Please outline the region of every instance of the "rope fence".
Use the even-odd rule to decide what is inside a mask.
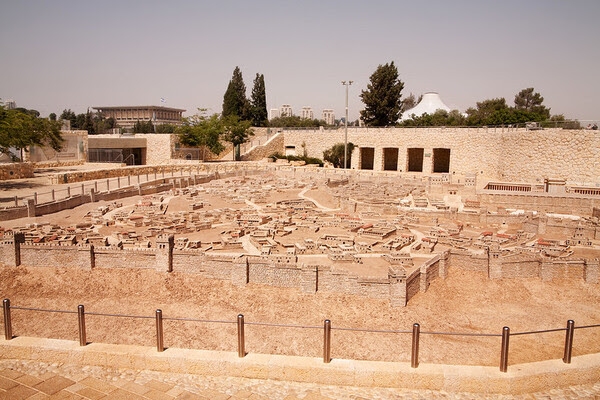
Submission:
[[[78,314],[79,340],[81,346],[88,345],[85,324],[85,315],[108,317],[143,319],[156,319],[156,334],[157,352],[165,351],[163,329],[163,320],[224,324],[237,324],[238,357],[243,357],[247,355],[245,348],[245,325],[288,328],[313,329],[323,329],[323,362],[328,364],[331,360],[331,330],[391,334],[412,334],[411,359],[411,368],[417,368],[419,364],[419,349],[420,335],[439,335],[473,337],[502,337],[500,356],[500,371],[507,373],[509,349],[509,340],[511,336],[517,336],[566,331],[563,359],[563,363],[571,363],[573,338],[575,329],[599,328],[600,324],[588,325],[575,327],[573,320],[568,320],[566,328],[561,328],[510,333],[510,327],[503,327],[502,332],[497,334],[489,333],[455,332],[421,331],[418,323],[413,324],[412,330],[385,330],[342,327],[333,327],[330,320],[325,320],[323,326],[253,322],[245,322],[243,314],[239,314],[236,321],[224,320],[201,319],[177,317],[163,317],[162,310],[157,309],[154,316],[90,312],[86,313],[83,305],[79,305],[77,311],[11,306],[9,299],[3,299],[4,332],[6,341],[14,338],[12,329],[11,310],[17,310],[71,314]]]

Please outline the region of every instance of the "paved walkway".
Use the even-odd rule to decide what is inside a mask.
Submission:
[[[450,393],[438,391],[345,387],[228,377],[215,377],[130,370],[114,370],[98,367],[69,365],[56,363],[50,364],[33,361],[9,360],[0,360],[0,400],[8,399],[12,400],[27,399],[33,400],[50,399],[88,399],[92,400],[105,399],[182,399],[225,400],[248,399],[252,400],[271,399],[298,400],[354,399],[358,400],[377,399],[575,399],[600,399],[600,383],[520,396],[492,395],[478,395],[466,393]]]

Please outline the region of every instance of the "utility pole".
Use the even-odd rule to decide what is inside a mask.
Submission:
[[[346,87],[346,91],[345,114],[345,135],[344,158],[344,164],[343,168],[345,169],[348,168],[347,162],[348,156],[348,98],[349,86],[352,85],[353,81],[342,81],[342,84]]]

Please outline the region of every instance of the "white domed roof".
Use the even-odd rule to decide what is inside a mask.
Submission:
[[[437,92],[428,92],[423,94],[423,96],[421,100],[415,107],[404,112],[401,118],[401,121],[405,120],[410,119],[413,114],[417,116],[421,116],[425,113],[432,114],[441,109],[449,112],[450,108],[444,104]]]

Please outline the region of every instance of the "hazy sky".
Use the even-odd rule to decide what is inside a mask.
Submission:
[[[268,109],[289,102],[297,115],[302,106],[310,105],[318,118],[323,108],[334,108],[337,117],[343,116],[345,96],[340,80],[355,80],[350,89],[350,119],[356,119],[362,106],[359,96],[377,65],[394,61],[405,84],[404,94],[437,91],[449,107],[463,110],[484,98],[505,97],[510,105],[519,89],[532,86],[543,95],[552,112],[579,119],[600,119],[598,100],[600,93],[600,1],[505,0],[501,1],[284,1],[66,1],[0,0],[0,99],[15,99],[19,106],[38,109],[43,115],[69,108],[81,113],[88,107],[106,105],[159,105],[161,96],[167,100],[166,106],[186,108],[188,116],[200,106],[220,113],[224,93],[235,66],[241,67],[249,95],[256,72],[265,74]]]

